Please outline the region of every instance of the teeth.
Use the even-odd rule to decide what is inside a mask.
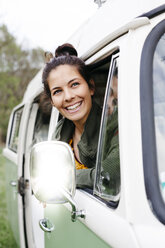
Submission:
[[[81,104],[79,103],[75,103],[77,104],[67,107],[68,110],[72,110],[76,108]]]

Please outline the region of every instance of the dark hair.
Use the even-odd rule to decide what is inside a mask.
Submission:
[[[68,55],[72,56],[76,56],[77,58],[78,54],[76,50],[71,44],[67,43],[66,43],[62,45],[57,47],[57,49],[55,51],[55,57],[66,56],[70,56]]]
[[[50,117],[51,113],[52,107],[49,97],[44,93],[46,92],[42,92],[39,97],[39,111],[42,119],[42,123],[45,124],[49,124]]]
[[[67,43],[65,43],[57,48],[55,51],[55,57],[53,58],[48,62],[47,62],[43,71],[42,78],[42,82],[44,85],[44,89],[46,94],[51,98],[51,95],[47,79],[48,79],[49,73],[54,69],[61,65],[66,65],[75,66],[80,74],[86,81],[89,87],[89,88],[93,88],[93,86],[90,82],[90,75],[89,71],[88,66],[86,66],[83,60],[77,57],[77,55],[78,55],[76,50],[71,44]]]

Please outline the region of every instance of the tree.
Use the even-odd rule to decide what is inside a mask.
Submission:
[[[9,32],[5,24],[0,27],[0,142],[5,141],[8,121],[12,108],[20,102],[26,89],[27,85],[36,74],[40,70],[42,66],[44,61],[43,56],[44,52],[41,48],[37,48],[29,50],[23,49],[21,45],[17,44],[16,38],[11,34]]]

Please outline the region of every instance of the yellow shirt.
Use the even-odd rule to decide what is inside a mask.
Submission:
[[[77,170],[82,169],[86,169],[89,167],[87,167],[83,164],[76,158],[75,154],[74,153],[76,167]],[[70,139],[69,144],[71,147],[74,154],[73,142],[73,139]]]

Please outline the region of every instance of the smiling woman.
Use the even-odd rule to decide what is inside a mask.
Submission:
[[[48,78],[51,95],[52,103],[59,111],[62,115],[69,119],[73,121],[75,125],[82,129],[85,123],[91,109],[92,103],[91,95],[95,94],[94,93],[94,89],[89,88],[87,83],[84,78],[80,74],[75,66],[65,65],[61,65],[56,68],[56,69],[51,71]]]
[[[88,187],[92,188],[94,179],[94,169],[96,161],[97,145],[98,141],[101,113],[101,108],[93,101],[92,97],[95,91],[94,82],[91,78],[88,68],[82,60],[77,57],[77,52],[71,44],[65,44],[58,47],[55,53],[56,56],[47,63],[43,72],[43,80],[45,91],[50,98],[53,106],[56,107],[64,118],[59,122],[54,135],[54,139],[64,141],[70,144],[74,153],[76,163],[77,175],[77,187]],[[96,123],[93,127],[92,123]]]

